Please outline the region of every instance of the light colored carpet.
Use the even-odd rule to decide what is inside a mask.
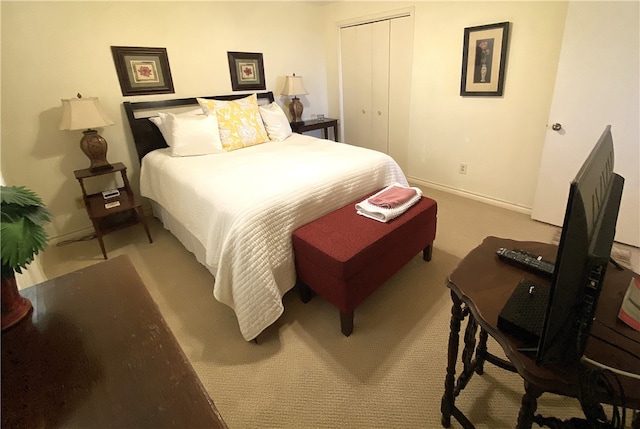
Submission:
[[[140,226],[106,236],[105,241],[110,256],[125,254],[129,256],[224,419],[231,428],[440,428],[440,403],[444,384],[451,303],[445,279],[463,256],[489,235],[525,240],[551,242],[558,228],[531,221],[527,216],[427,188],[424,193],[439,202],[438,230],[432,262],[425,263],[419,255],[356,310],[354,332],[348,339],[340,333],[338,310],[318,297],[303,305],[294,290],[285,296],[285,313],[277,322],[260,335],[259,344],[243,341],[234,314],[230,309],[214,300],[212,293],[213,277],[155,220],[151,221],[154,244],[149,244]],[[514,428],[524,385],[519,377],[487,364],[484,376],[475,376],[456,403],[479,428]],[[40,258],[48,279],[102,261],[96,240],[49,247]],[[581,415],[577,401],[546,393],[539,401],[539,413],[565,418]],[[500,355],[499,345],[490,341],[490,350]],[[455,420],[451,427],[461,427]]]

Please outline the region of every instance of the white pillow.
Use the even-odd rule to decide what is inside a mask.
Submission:
[[[158,112],[158,116],[154,117],[150,117],[148,118],[153,124],[157,126],[168,145],[171,137],[170,133],[169,133],[165,124],[165,120],[167,116],[167,113]],[[179,116],[192,116],[203,115],[201,107],[197,109],[191,110],[177,115]]]
[[[151,122],[159,128],[162,133],[162,128],[163,126],[161,117],[159,115],[161,114],[158,114],[158,116],[148,118]],[[163,136],[164,138],[164,134],[163,132]]]
[[[275,101],[270,104],[259,106],[259,111],[269,137],[271,141],[283,141],[293,133],[288,119],[282,109]]]
[[[191,156],[209,154],[224,153],[221,142],[216,117],[212,115],[200,116],[182,116],[170,113],[166,115],[163,123],[169,138],[167,142],[172,150],[172,156]]]

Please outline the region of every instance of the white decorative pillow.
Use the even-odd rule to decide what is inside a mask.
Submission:
[[[171,149],[172,155],[180,157],[220,153],[224,152],[220,141],[217,121],[215,116],[182,116],[170,113],[166,115],[163,123],[169,138],[167,142]]]
[[[223,150],[230,151],[270,141],[263,124],[258,107],[256,93],[241,99],[230,101],[217,100],[198,98],[197,100],[205,113],[209,115],[215,115],[217,118]]]
[[[293,133],[288,119],[282,109],[275,101],[265,106],[259,106],[259,110],[268,135],[271,141],[283,141]]]

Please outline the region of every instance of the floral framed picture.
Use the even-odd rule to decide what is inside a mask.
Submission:
[[[228,52],[228,58],[231,81],[233,91],[248,90],[264,90],[266,89],[263,59],[262,53]]]
[[[129,47],[117,46],[111,46],[111,49],[123,96],[144,95],[170,93],[174,93],[174,89],[169,64],[166,48]]]
[[[501,23],[465,28],[464,34],[461,85],[460,96],[503,96],[509,28],[509,21]]]

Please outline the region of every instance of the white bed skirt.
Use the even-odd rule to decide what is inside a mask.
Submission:
[[[187,250],[195,255],[197,261],[208,269],[215,279],[215,269],[207,265],[206,260],[206,252],[204,247],[196,237],[192,234],[179,222],[160,204],[150,199],[152,205],[153,215],[161,221],[164,227],[172,233],[183,245]]]

